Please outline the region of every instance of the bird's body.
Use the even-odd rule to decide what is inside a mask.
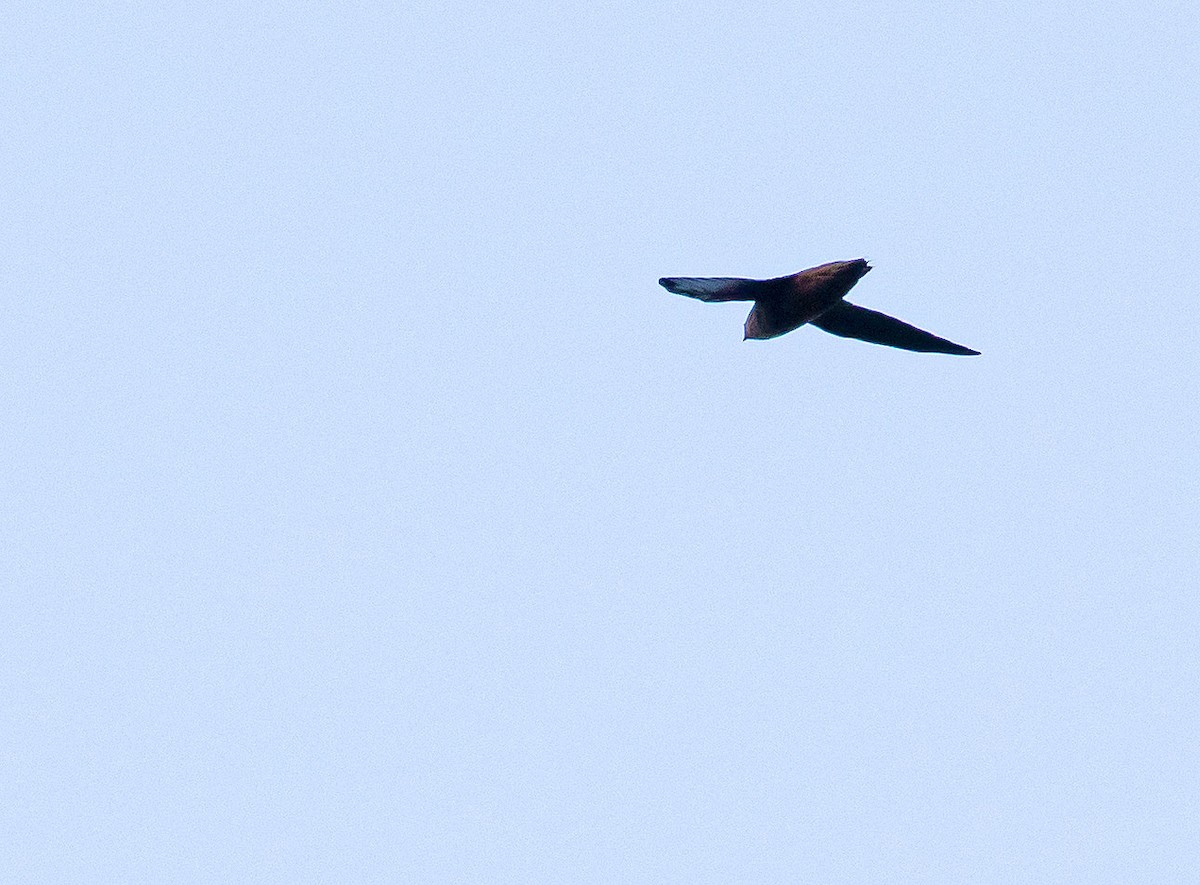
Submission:
[[[789,276],[765,280],[737,278],[663,278],[658,281],[669,291],[706,301],[748,300],[755,303],[745,323],[745,339],[767,339],[777,337],[809,323],[833,334],[910,350],[976,356],[978,352],[938,337],[888,316],[844,301],[845,294],[872,268],[864,259],[822,264]]]

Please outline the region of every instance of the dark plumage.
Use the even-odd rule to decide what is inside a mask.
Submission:
[[[823,264],[785,277],[763,280],[736,278],[662,278],[658,282],[671,292],[711,302],[743,300],[755,302],[745,324],[745,339],[768,339],[782,335],[808,323],[832,334],[914,351],[977,356],[979,352],[938,337],[887,315],[846,302],[843,297],[872,267],[863,259]]]

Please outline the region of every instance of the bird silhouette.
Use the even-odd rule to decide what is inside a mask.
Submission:
[[[788,276],[770,279],[664,277],[658,282],[669,291],[708,302],[753,301],[754,305],[746,320],[744,339],[768,339],[780,336],[808,323],[835,335],[912,351],[964,355],[980,355],[976,351],[941,338],[882,313],[852,304],[844,300],[846,294],[872,268],[864,258],[823,264]]]

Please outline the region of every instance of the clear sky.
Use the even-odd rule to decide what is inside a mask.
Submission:
[[[0,99],[3,103],[0,321],[0,688],[0,852],[7,882],[1189,882],[1200,867],[1200,456],[1197,445],[1198,11],[1193,2],[590,3],[15,3],[0,30]],[[741,341],[746,304],[705,304],[661,290],[660,275],[767,277],[863,255],[875,264],[852,298],[983,352],[979,358],[913,354],[802,329],[770,342]]]

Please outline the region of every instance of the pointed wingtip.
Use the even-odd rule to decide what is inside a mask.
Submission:
[[[931,336],[936,343],[920,348],[926,352],[960,356],[980,356],[980,352],[935,336]]]
[[[849,303],[843,300],[809,322],[813,325],[832,334],[911,351],[964,356],[979,356],[980,352],[945,339],[880,312]]]

